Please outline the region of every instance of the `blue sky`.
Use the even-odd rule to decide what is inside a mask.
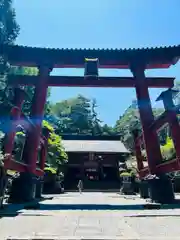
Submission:
[[[17,40],[17,44],[31,46],[61,48],[132,48],[164,46],[180,44],[180,34],[179,27],[180,17],[179,13],[180,5],[180,0],[90,0],[53,0],[49,1],[41,0],[33,0],[27,1],[14,0],[14,4],[17,16],[17,20],[21,28],[20,34]],[[106,123],[113,125],[118,118],[131,103],[135,97],[135,93],[134,89],[126,89],[76,88],[52,88],[51,101],[56,102],[80,94],[97,99],[99,116]],[[180,62],[176,65],[167,70],[156,70],[146,71],[146,76],[173,76],[180,80]],[[130,71],[116,70],[101,70],[99,75],[110,76],[131,76]],[[55,69],[52,74],[67,75],[82,75],[84,70],[68,69],[59,70]],[[159,106],[153,102],[161,91],[161,89],[154,89],[150,91],[153,106]]]

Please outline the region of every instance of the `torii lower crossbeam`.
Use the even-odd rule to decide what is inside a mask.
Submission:
[[[52,86],[71,87],[99,87],[124,88],[124,87],[128,88],[135,87],[135,79],[132,77],[99,77],[98,79],[94,78],[90,78],[86,79],[85,80],[83,76],[49,76],[48,79],[48,86]],[[147,77],[145,81],[146,81],[147,86],[151,88],[170,88],[174,86],[174,78],[166,77]],[[31,76],[13,75],[9,75],[9,84],[12,85],[34,85],[38,82],[39,78],[38,76]]]

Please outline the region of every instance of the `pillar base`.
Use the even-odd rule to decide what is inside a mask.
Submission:
[[[0,209],[3,208],[3,202],[4,198],[7,185],[7,176],[4,168],[0,166]]]
[[[36,198],[42,198],[43,186],[44,182],[42,177],[38,179],[37,178],[36,187],[36,195],[35,193]]]
[[[149,194],[152,201],[153,202],[159,203],[162,204],[171,204],[175,202],[175,198],[173,186],[171,180],[165,175],[160,175],[159,174],[158,179],[150,179],[148,180],[149,190]]]
[[[36,196],[36,178],[33,174],[26,172],[25,173],[21,173],[19,177],[13,180],[12,187],[10,194],[9,201],[11,203],[20,203],[29,202],[34,200]]]
[[[147,181],[142,180],[142,181],[139,182],[139,189],[140,197],[144,199],[150,198],[149,197],[149,189]]]

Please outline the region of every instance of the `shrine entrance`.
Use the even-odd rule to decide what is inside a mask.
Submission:
[[[64,179],[65,190],[77,190],[77,185],[79,180],[83,180],[84,190],[103,190],[106,188],[111,189],[115,189],[119,190],[120,183],[119,172],[119,162],[125,160],[123,159],[131,153],[125,148],[123,143],[119,140],[121,136],[99,136],[77,135],[62,135],[62,144],[68,156],[68,162],[65,166],[65,181]]]
[[[140,179],[149,173],[154,174],[163,174],[168,172],[180,170],[180,129],[172,99],[172,91],[168,90],[161,95],[159,99],[163,100],[166,111],[159,119],[155,120],[153,114],[149,95],[148,88],[166,88],[171,89],[174,85],[174,78],[157,77],[145,78],[145,69],[164,69],[168,68],[179,60],[180,54],[180,46],[140,49],[106,49],[94,50],[86,49],[52,49],[5,45],[1,47],[0,52],[11,65],[18,66],[33,66],[39,68],[39,76],[9,76],[9,84],[15,87],[22,85],[31,85],[35,86],[35,90],[30,117],[32,119],[38,119],[33,126],[30,127],[27,134],[23,156],[24,164],[15,162],[10,156],[5,163],[5,168],[29,173],[29,180],[31,175],[43,175],[45,157],[44,156],[39,168],[37,164],[38,147],[41,136],[41,125],[48,86],[89,87],[135,87],[137,99],[142,127],[142,135],[134,131],[136,153],[136,157],[138,162],[138,168]],[[162,158],[157,133],[158,129],[164,125],[167,121],[170,126],[175,147],[177,158],[170,162],[162,163]],[[49,76],[53,68],[84,68],[85,68],[84,77],[72,76]],[[134,77],[101,77],[98,73],[98,68],[115,69],[130,69]],[[23,100],[22,94],[17,93],[14,102],[14,106],[11,112],[12,118],[18,120],[21,116],[21,107]],[[11,155],[14,142],[14,131],[12,134],[8,135],[5,148],[7,154]],[[143,167],[140,142],[144,141],[147,155],[148,168]],[[24,181],[23,185],[32,184],[32,181]],[[10,128],[14,129],[14,125]]]

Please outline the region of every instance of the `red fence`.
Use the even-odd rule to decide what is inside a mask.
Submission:
[[[9,128],[10,130],[8,134],[6,135],[5,148],[5,158],[4,163],[5,169],[13,170],[16,171],[21,172],[25,172],[29,171],[29,165],[28,163],[20,162],[16,161],[13,156],[12,153],[14,145],[14,140],[16,133],[16,129],[19,124],[28,132],[28,128],[34,131],[36,131],[36,127],[34,123],[27,117],[23,114],[22,115],[21,111],[19,107],[13,107],[11,111],[11,119]],[[36,169],[35,174],[38,176],[42,176],[44,173],[44,169],[46,154],[46,150],[48,138],[48,133],[47,136],[41,136],[40,142],[41,146],[41,150],[39,166],[38,167],[36,163]]]
[[[166,94],[166,97],[162,99],[164,103],[165,108],[165,112],[159,116],[149,128],[150,131],[155,131],[157,132],[161,130],[165,125],[169,124],[170,129],[176,153],[176,157],[175,159],[157,164],[155,168],[155,173],[159,174],[160,173],[166,173],[180,170],[180,127],[179,125],[177,116],[179,112],[179,106],[175,107],[172,101],[172,95],[169,99]],[[139,137],[137,133],[134,136],[135,148],[136,152],[137,164],[140,178],[142,178],[146,176],[146,175],[150,173],[150,171],[149,167],[144,167],[143,164],[143,159],[144,159],[141,152],[141,146],[144,142],[142,133]],[[171,90],[166,91],[167,92]]]

